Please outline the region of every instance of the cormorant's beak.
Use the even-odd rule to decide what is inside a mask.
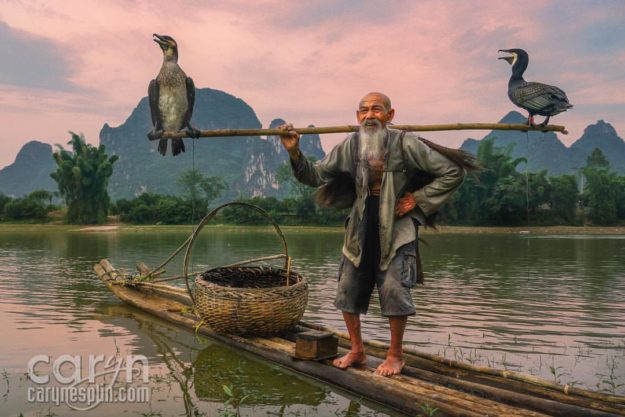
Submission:
[[[168,46],[168,42],[165,40],[163,40],[162,36],[157,34],[153,34],[153,40],[161,46],[161,47]]]
[[[513,56],[507,56],[505,57],[500,57],[497,59],[503,59],[507,61],[511,66],[514,61],[515,57]],[[509,50],[501,50],[501,49],[497,52],[504,52],[509,53]]]

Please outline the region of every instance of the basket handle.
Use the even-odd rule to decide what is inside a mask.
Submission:
[[[232,267],[257,261],[284,258],[285,260],[285,269],[287,273],[287,286],[290,275],[291,259],[288,254],[288,248],[285,237],[278,225],[270,215],[266,211],[259,207],[248,203],[240,202],[230,202],[217,207],[207,214],[199,223],[193,232],[188,241],[184,258],[183,267],[183,274],[188,293],[195,306],[195,300],[189,285],[188,278],[188,269],[193,245],[197,237],[206,224],[211,220],[223,209],[230,206],[239,206],[252,209],[259,213],[272,224],[276,232],[282,241],[284,254],[252,259],[229,265],[227,266]]]

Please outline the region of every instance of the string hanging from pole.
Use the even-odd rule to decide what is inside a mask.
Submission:
[[[191,219],[192,235],[194,231],[195,219],[195,202],[196,198],[195,194],[197,190],[196,189],[196,184],[194,183],[191,185],[193,186],[192,205]],[[195,139],[192,139],[192,174],[194,179],[198,178],[197,176],[195,162]],[[193,271],[193,262],[191,259],[191,268]]]
[[[192,207],[191,218],[191,224],[194,225],[195,223],[195,196],[196,188],[195,190],[196,184],[192,182],[193,190],[192,199],[191,203]],[[193,138],[192,143],[192,173],[194,179],[196,174],[195,161],[195,141]]]
[[[527,226],[529,230],[530,224],[530,196],[529,173],[529,163],[530,153],[529,136],[529,132],[526,132],[526,158],[525,169],[526,191],[526,208]]]

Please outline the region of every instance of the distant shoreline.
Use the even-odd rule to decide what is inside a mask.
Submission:
[[[612,227],[600,226],[548,226],[524,227],[488,227],[466,226],[439,226],[436,230],[422,228],[420,232],[427,235],[444,234],[518,234],[541,235],[625,235],[625,226],[616,226]],[[163,232],[167,231],[191,233],[195,225],[129,225],[125,224],[103,225],[17,224],[0,223],[0,234],[14,232],[33,232],[56,231],[90,233],[114,233]],[[280,226],[285,233],[342,233],[345,229],[341,226]],[[207,225],[206,228],[212,228],[235,232],[242,232],[248,230],[264,230],[273,231],[272,226],[224,225]]]

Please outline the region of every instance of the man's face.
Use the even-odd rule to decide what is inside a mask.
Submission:
[[[357,113],[357,117],[358,123],[366,129],[370,128],[383,127],[394,118],[394,109],[386,109],[383,97],[375,94],[371,94],[364,97],[360,103]]]

